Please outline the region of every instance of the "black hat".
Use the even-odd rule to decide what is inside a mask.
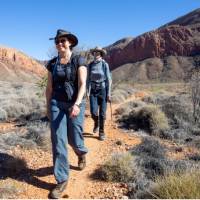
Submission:
[[[69,32],[61,29],[58,29],[57,32],[56,36],[53,38],[49,38],[49,40],[56,40],[60,37],[65,37],[69,39],[72,43],[71,47],[72,46],[73,47],[77,45],[78,43],[78,38],[76,36]]]

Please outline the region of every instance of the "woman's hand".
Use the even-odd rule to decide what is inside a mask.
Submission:
[[[111,100],[111,96],[107,96],[107,100],[106,98],[107,102],[109,102],[110,104]]]
[[[78,105],[74,104],[71,108],[70,117],[73,118],[79,115],[80,111],[80,109]]]

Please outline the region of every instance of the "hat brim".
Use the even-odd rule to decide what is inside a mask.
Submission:
[[[95,52],[100,52],[102,56],[105,56],[106,55],[106,51],[102,49],[103,50],[97,49],[91,49],[90,52],[92,54]]]
[[[78,43],[78,39],[75,35],[71,34],[61,34],[58,36],[53,38],[49,38],[49,40],[56,40],[61,37],[65,37],[70,40],[71,43],[72,41],[72,45],[71,46],[73,47],[77,45]]]

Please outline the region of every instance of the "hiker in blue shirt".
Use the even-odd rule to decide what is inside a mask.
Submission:
[[[69,177],[69,170],[68,151],[67,144],[69,143],[78,157],[78,166],[80,170],[84,169],[86,165],[86,160],[85,156],[88,151],[84,145],[83,134],[83,125],[85,106],[85,96],[87,73],[86,63],[84,58],[78,55],[75,55],[72,51],[73,47],[78,44],[78,40],[76,36],[64,30],[58,29],[56,35],[53,39],[58,52],[58,56],[49,61],[47,65],[48,73],[48,79],[46,91],[47,109],[47,115],[50,121],[51,127],[51,134],[53,157],[53,162],[54,174],[57,184],[54,189],[50,193],[50,198],[56,199],[60,198],[67,185]]]
[[[89,64],[88,69],[87,90],[88,95],[90,100],[90,110],[93,121],[94,119],[94,124],[93,133],[96,133],[99,129],[99,140],[103,141],[104,139],[105,141],[105,133],[104,128],[106,116],[107,102],[111,102],[111,85],[112,81],[111,79],[111,75],[108,63],[102,57],[106,55],[106,51],[100,47],[96,47],[90,51],[93,56],[94,56],[94,60]]]

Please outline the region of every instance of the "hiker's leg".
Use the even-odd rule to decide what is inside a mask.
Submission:
[[[68,121],[68,140],[70,145],[71,145],[77,156],[81,156],[86,154],[88,151],[84,144],[83,129],[84,122],[85,106],[85,101],[82,101],[81,105],[80,103],[80,112],[78,116],[76,117],[70,118],[69,116]]]
[[[106,115],[107,106],[106,95],[106,90],[104,89],[102,89],[101,95],[99,99],[100,112],[99,113],[99,134],[100,140],[104,140],[105,138],[105,130],[104,130]]]
[[[68,140],[67,139],[67,121],[66,112],[64,111],[63,104],[59,102],[52,98],[51,103],[51,139],[52,143],[53,159],[54,172],[55,178],[58,183],[61,183],[67,180],[68,180],[69,172],[68,154],[67,145]]]
[[[98,103],[98,99],[97,95],[92,93],[90,97],[90,108],[91,116],[94,122],[94,124],[93,133],[97,132],[99,127],[99,120],[98,107],[99,109]]]

